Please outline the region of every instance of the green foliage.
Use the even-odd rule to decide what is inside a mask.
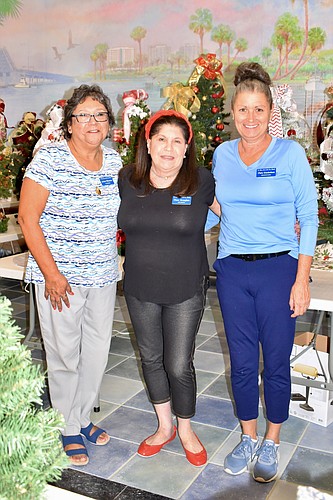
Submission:
[[[16,185],[16,179],[21,169],[25,166],[27,157],[25,153],[17,148],[13,147],[9,147],[2,145],[2,148],[0,145],[0,198],[9,198],[12,194],[15,189]],[[23,147],[24,148],[28,147],[25,144]]]
[[[0,499],[5,500],[16,500],[20,498],[27,500],[40,498],[48,482],[59,478],[62,470],[68,463],[59,439],[59,431],[63,425],[63,420],[58,413],[50,409],[46,411],[39,409],[44,382],[44,377],[37,366],[32,364],[30,351],[20,343],[22,336],[11,317],[12,312],[9,299],[0,297],[0,440]]]
[[[20,11],[22,7],[23,4],[21,0],[1,0],[0,5],[0,26],[2,25],[6,17],[10,16],[14,18],[15,18],[19,17]]]
[[[151,112],[148,106],[145,101],[141,99],[137,99],[136,104],[132,106],[129,114],[129,118],[131,126],[129,139],[128,143],[123,135],[123,130],[119,131],[119,136],[114,138],[115,142],[117,142],[117,148],[120,155],[122,159],[124,165],[131,164],[135,162],[136,153],[138,140],[141,129],[149,119]]]
[[[196,87],[192,87],[201,103],[200,110],[194,114],[189,119],[193,129],[197,153],[197,158],[199,165],[203,165],[210,168],[213,154],[217,146],[222,142],[229,139],[229,135],[225,130],[225,126],[230,123],[224,120],[231,115],[224,112],[224,89],[221,80],[218,78],[211,80],[202,75],[197,82]]]

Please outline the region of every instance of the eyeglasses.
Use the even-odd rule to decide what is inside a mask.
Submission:
[[[96,122],[105,122],[109,120],[108,112],[98,112],[94,114],[84,113],[76,114],[72,114],[72,117],[75,117],[78,123],[89,123],[92,117],[94,118]]]

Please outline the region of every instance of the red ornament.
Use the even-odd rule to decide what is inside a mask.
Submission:
[[[212,94],[212,97],[215,99],[222,98],[222,97],[224,93],[223,89],[221,92]]]
[[[223,130],[224,128],[224,124],[223,123],[219,123],[216,125],[216,129],[219,130]]]
[[[192,90],[195,92],[193,93],[197,93],[195,94],[199,93],[199,87],[198,86],[194,86],[193,88],[192,86]]]
[[[223,140],[219,137],[221,136],[218,136],[218,135],[214,137],[214,141],[215,143],[219,143]]]
[[[293,129],[289,129],[287,133],[287,134],[289,137],[293,135],[296,136],[296,131]]]
[[[214,115],[215,114],[219,112],[219,108],[217,106],[213,106],[211,109],[211,111]]]

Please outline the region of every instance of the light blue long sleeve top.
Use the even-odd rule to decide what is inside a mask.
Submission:
[[[210,211],[207,219],[206,230],[210,229],[220,221],[219,245],[218,258],[223,258],[231,254],[251,254],[272,253],[289,250],[292,257],[298,258],[298,254],[313,255],[316,243],[318,223],[317,193],[312,173],[303,148],[295,141],[284,139],[272,138],[270,145],[258,161],[248,166],[241,160],[238,150],[239,139],[221,144],[214,152],[212,170],[216,184],[216,197],[220,204],[222,211],[221,220]],[[301,230],[300,243],[294,229],[295,220],[299,220]]]

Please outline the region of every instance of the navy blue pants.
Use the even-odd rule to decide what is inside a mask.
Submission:
[[[264,393],[267,419],[273,423],[283,423],[288,417],[291,387],[290,374],[290,358],[295,332],[295,318],[290,317],[289,301],[291,288],[295,280],[297,268],[297,260],[286,254],[278,257],[248,262],[231,256],[216,260],[214,267],[217,273],[217,291],[223,318],[231,358],[231,380],[238,418],[246,421],[258,418],[259,392],[258,380],[259,362],[259,343],[262,347],[264,369],[263,373]]]

